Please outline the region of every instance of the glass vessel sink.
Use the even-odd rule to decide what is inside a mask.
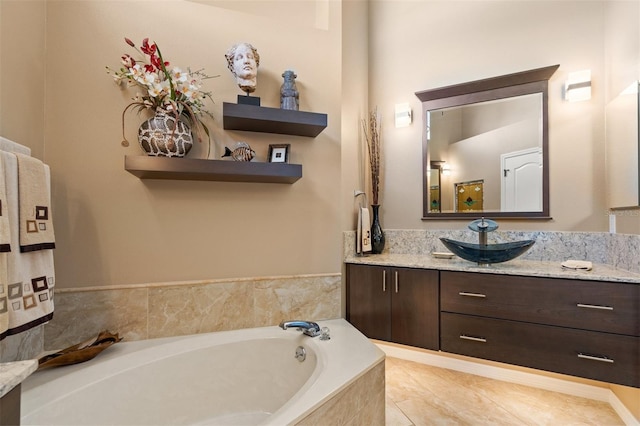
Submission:
[[[444,237],[440,239],[447,248],[456,255],[466,260],[483,264],[487,264],[505,262],[513,259],[525,253],[535,242],[535,240],[526,240],[506,243],[494,244],[477,244],[452,240]]]

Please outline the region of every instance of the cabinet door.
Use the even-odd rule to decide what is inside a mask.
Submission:
[[[388,270],[382,267],[363,265],[355,265],[349,264],[347,268],[347,320],[367,337],[387,341],[391,340],[391,328],[390,307],[391,301],[390,294],[391,290]]]
[[[439,350],[439,271],[397,268],[391,270],[391,276],[387,280],[391,285],[392,296],[391,301],[391,338],[393,342],[434,350]]]

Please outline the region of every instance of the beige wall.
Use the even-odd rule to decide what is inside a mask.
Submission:
[[[383,139],[385,143],[385,178],[382,198],[384,226],[391,229],[465,227],[463,222],[421,221],[421,136],[422,124],[420,104],[413,92],[555,64],[561,65],[550,81],[549,93],[550,129],[550,210],[553,221],[501,221],[501,229],[534,229],[576,231],[604,231],[608,230],[603,180],[604,167],[603,74],[603,3],[576,1],[557,2],[523,1],[490,2],[478,1],[374,1],[371,6],[369,95],[371,104],[378,106],[383,115]],[[591,68],[593,77],[593,98],[590,102],[568,103],[561,100],[561,88],[568,72]],[[416,116],[411,127],[395,129],[392,119],[394,104],[409,101]]]
[[[44,130],[45,116],[44,105],[46,64],[45,55],[46,47],[45,24],[46,8],[44,0],[40,1],[0,0],[0,136],[16,141],[20,140],[31,149],[34,156],[42,158],[44,154]]]
[[[338,272],[340,268],[340,166],[341,83],[340,62],[340,5],[330,1],[323,13],[325,29],[289,21],[285,15],[267,17],[185,1],[162,1],[151,7],[148,1],[114,1],[84,2],[48,0],[46,31],[45,161],[51,165],[57,242],[56,262],[58,286],[64,288],[216,278]],[[133,93],[120,91],[106,74],[104,66],[118,67],[121,54],[133,52],[122,40],[126,36],[138,43],[147,36],[158,43],[166,59],[178,66],[204,67],[208,73],[221,77],[206,81],[215,101],[210,110],[214,113],[212,158],[219,158],[224,148],[241,139],[249,142],[264,162],[270,143],[291,143],[291,162],[303,164],[303,179],[292,185],[140,180],[123,170],[123,156],[142,154],[136,143],[128,148],[121,148],[120,114]],[[226,66],[224,54],[233,43],[246,40],[254,43],[262,57],[256,94],[265,106],[278,106],[282,71],[290,67],[297,71],[302,110],[328,113],[329,126],[316,139],[222,130],[222,102],[234,102],[240,92]],[[127,116],[127,137],[135,142],[137,126],[143,119],[132,113]],[[204,147],[195,147],[192,157],[205,157]]]

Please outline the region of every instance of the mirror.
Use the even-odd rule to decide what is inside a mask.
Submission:
[[[607,179],[607,191],[609,207],[614,210],[640,207],[640,137],[639,133],[640,127],[640,81],[634,81],[605,107],[606,125],[606,134],[607,148],[606,157],[608,174]]]
[[[423,131],[423,219],[466,219],[480,215],[505,218],[549,218],[549,208],[547,91],[548,81],[559,65],[543,68],[419,92],[415,94],[422,102],[422,114],[425,125]]]

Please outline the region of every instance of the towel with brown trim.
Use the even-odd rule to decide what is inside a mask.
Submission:
[[[36,158],[21,154],[15,153],[18,160],[19,219],[20,223],[19,231],[21,252],[28,252],[55,248],[55,238],[50,203],[50,171],[48,166]]]
[[[26,331],[41,324],[48,322],[53,317],[54,307],[55,271],[54,267],[53,250],[39,250],[27,252],[21,252],[18,248],[20,244],[20,213],[18,160],[17,153],[0,151],[0,157],[3,161],[7,200],[7,212],[9,219],[11,252],[0,253],[0,339]],[[48,166],[45,170],[47,198],[49,193],[49,171]]]

